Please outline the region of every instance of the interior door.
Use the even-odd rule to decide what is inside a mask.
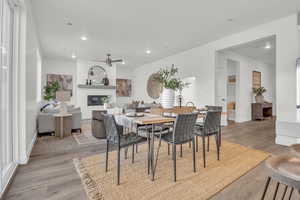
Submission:
[[[0,52],[1,50],[0,59],[0,95],[0,154],[1,176],[1,188],[0,192],[1,192],[11,176],[14,164],[13,157],[13,144],[12,121],[12,51],[13,17],[13,12],[7,0],[0,0],[0,10],[1,18],[0,26],[1,24],[0,33]]]

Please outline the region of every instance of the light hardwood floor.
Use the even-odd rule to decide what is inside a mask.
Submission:
[[[29,163],[23,166],[20,166],[6,196],[5,200],[69,200],[83,200],[87,198],[79,177],[73,165],[72,159],[105,152],[105,145],[101,145],[79,146],[76,142],[73,137],[68,137],[61,140],[51,136],[38,138],[37,142],[34,147]],[[223,129],[223,139],[246,146],[276,154],[290,153],[288,148],[275,144],[274,122],[271,119],[266,121],[254,121],[237,124],[231,124]],[[217,200],[250,200],[259,199],[266,181],[266,172],[262,163],[227,187],[222,191],[214,196],[212,199]],[[89,122],[82,122],[85,130],[90,129]],[[300,199],[298,192],[294,192],[292,200]],[[278,194],[281,199],[282,186]]]

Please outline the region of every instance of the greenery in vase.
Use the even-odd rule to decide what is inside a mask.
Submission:
[[[253,92],[256,96],[260,96],[261,95],[267,91],[264,87],[261,87],[257,88],[253,88]]]
[[[156,73],[158,74],[157,79],[162,85],[164,88],[168,89],[177,90],[181,90],[188,85],[185,84],[187,83],[183,83],[180,79],[175,77],[175,76],[178,72],[178,68],[175,68],[173,64],[172,66],[169,70],[168,68],[161,69]]]
[[[110,101],[110,96],[106,97],[103,97],[102,99],[103,103],[109,103]]]
[[[56,97],[56,93],[60,88],[59,84],[56,80],[55,82],[50,82],[45,86],[44,87],[44,97],[43,95],[44,100],[51,101],[49,100],[54,100]]]

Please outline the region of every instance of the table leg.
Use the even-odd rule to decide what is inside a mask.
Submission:
[[[63,134],[64,131],[63,130],[63,117],[60,117],[60,138],[63,139],[64,132]]]
[[[151,153],[150,157],[151,156],[150,160],[151,172],[152,179],[150,180],[154,181],[154,172],[155,174],[154,169],[154,136],[155,138],[154,133],[154,124],[152,124],[152,132],[150,138],[151,136]]]

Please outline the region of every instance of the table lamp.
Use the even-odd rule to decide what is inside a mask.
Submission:
[[[57,91],[56,94],[56,100],[61,102],[60,109],[60,114],[67,114],[67,105],[68,104],[64,103],[70,101],[71,96],[71,92],[69,91]]]

